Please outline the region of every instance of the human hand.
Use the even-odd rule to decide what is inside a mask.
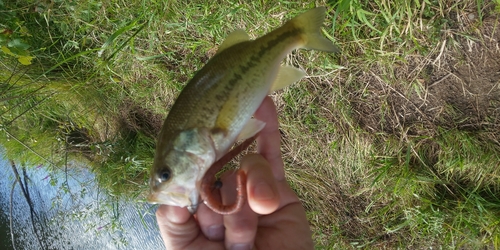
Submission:
[[[214,212],[201,203],[194,217],[184,208],[174,206],[160,205],[156,213],[157,220],[166,249],[313,249],[313,244],[305,211],[296,195],[291,189],[285,179],[283,162],[280,150],[280,135],[277,118],[276,109],[270,97],[266,97],[255,114],[256,119],[266,122],[266,125],[257,138],[257,154],[246,155],[241,161],[241,169],[247,173],[247,193],[248,201],[239,212],[229,215],[221,215]],[[225,204],[231,204],[236,196],[236,184],[234,179],[226,175],[220,195]]]

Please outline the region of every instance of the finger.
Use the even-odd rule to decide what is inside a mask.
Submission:
[[[275,211],[278,207],[280,203],[280,196],[277,188],[276,181],[273,176],[271,166],[268,161],[258,154],[250,154],[243,157],[241,161],[241,169],[247,173],[247,192],[249,205],[253,211],[259,214],[269,214]]]
[[[257,142],[257,152],[266,158],[272,167],[272,172],[274,177],[278,180],[282,180],[285,178],[284,171],[284,166],[283,161],[281,155],[280,144],[281,136],[279,130],[279,124],[277,118],[277,113],[276,108],[271,98],[268,95],[263,101],[261,105],[257,110],[254,115],[256,119],[260,120],[266,123],[265,127],[259,132],[259,135],[256,140]]]
[[[232,249],[236,247],[243,249],[252,249],[257,229],[258,219],[258,215],[252,211],[247,202],[246,202],[240,211],[236,213],[224,216],[225,236],[226,249]],[[235,202],[237,193],[236,188],[235,173],[234,173],[224,178],[223,186],[221,190],[222,199],[225,204],[231,204]]]
[[[299,199],[295,193],[290,187],[286,181],[287,180],[285,180],[277,182],[277,187],[280,198],[279,205],[277,209],[275,210],[278,210],[293,203],[297,203],[301,205],[302,207],[301,203]]]
[[[224,228],[222,215],[218,214],[214,212],[204,204],[200,204],[198,208],[197,215],[198,222],[201,229],[203,233],[209,240],[216,241],[223,240],[224,236],[225,228]],[[220,196],[218,191],[214,191],[212,195]],[[219,201],[221,199],[216,197]]]
[[[156,212],[156,216],[160,231],[166,247],[168,249],[174,249],[181,248],[189,244],[194,241],[196,237],[199,233],[199,229],[196,222],[187,209],[175,206],[160,205]]]

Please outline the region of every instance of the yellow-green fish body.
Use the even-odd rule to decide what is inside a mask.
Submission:
[[[264,36],[252,41],[244,31],[238,30],[230,34],[220,47],[216,55],[193,77],[182,91],[169,113],[160,132],[150,180],[151,192],[148,198],[149,202],[190,207],[198,205],[199,182],[209,167],[218,159],[224,155],[237,139],[249,138],[258,132],[266,124],[251,118],[267,94],[300,80],[304,75],[302,71],[292,67],[280,66],[281,60],[295,48],[307,48],[337,53],[338,48],[320,35],[320,27],[324,19],[325,7],[320,7],[311,10],[289,21],[279,28]]]

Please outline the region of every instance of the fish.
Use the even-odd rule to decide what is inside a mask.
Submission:
[[[150,203],[185,207],[194,212],[200,201],[200,183],[206,171],[219,159],[224,156],[235,142],[255,136],[266,124],[251,117],[268,94],[297,82],[305,76],[305,72],[292,66],[282,66],[281,63],[285,56],[295,49],[302,48],[337,53],[341,50],[329,40],[322,36],[321,29],[326,11],[326,7],[317,7],[299,15],[267,34],[254,40],[243,30],[235,30],[223,41],[215,55],[194,76],[186,85],[178,96],[166,118],[157,139],[156,149],[149,180],[150,192],[146,200]]]

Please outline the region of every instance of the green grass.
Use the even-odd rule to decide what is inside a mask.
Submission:
[[[307,211],[317,248],[336,249],[352,248],[375,249],[393,248],[500,249],[500,185],[499,176],[500,150],[498,124],[498,112],[489,112],[470,129],[472,120],[461,110],[449,103],[435,111],[422,109],[422,100],[433,101],[429,85],[437,81],[435,70],[446,67],[465,46],[464,42],[481,41],[480,30],[488,18],[496,19],[498,5],[480,1],[373,1],[343,0],[317,2],[329,9],[322,32],[342,48],[342,54],[335,55],[314,51],[297,50],[284,61],[303,69],[309,74],[302,82],[271,95],[278,107],[283,141],[282,151],[290,184],[300,197]],[[242,28],[254,39],[315,5],[311,3],[256,1],[249,4],[225,1],[209,4],[203,1],[89,1],[67,1],[0,3],[10,16],[0,28],[14,31],[9,39],[21,38],[19,55],[34,56],[31,66],[19,65],[18,57],[0,53],[1,144],[6,147],[7,157],[29,164],[52,164],[58,168],[67,164],[67,158],[87,161],[97,174],[100,184],[112,194],[123,194],[141,200],[147,188],[148,170],[152,163],[155,132],[184,85],[209,59],[232,30]],[[478,18],[467,21],[470,14]],[[471,64],[465,58],[460,64]]]

